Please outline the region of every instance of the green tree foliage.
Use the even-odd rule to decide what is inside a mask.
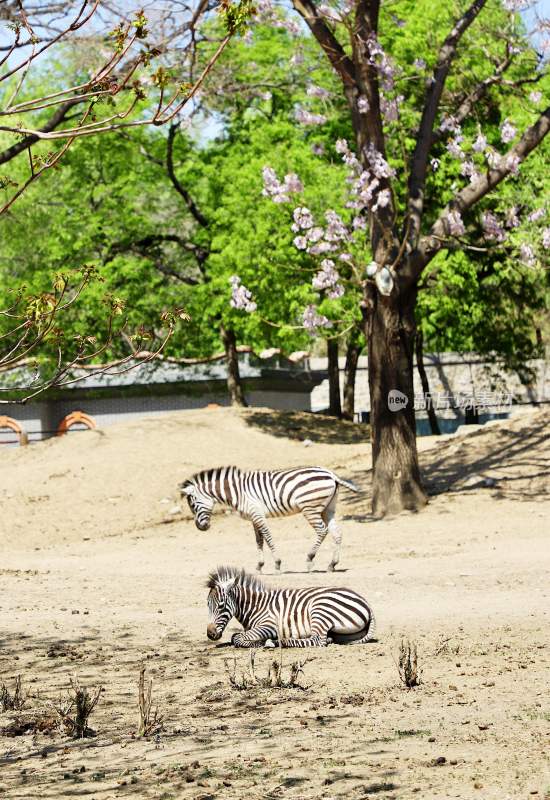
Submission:
[[[235,329],[239,341],[260,349],[275,345],[286,352],[311,346],[312,339],[301,327],[303,310],[311,302],[335,324],[321,335],[339,334],[359,320],[360,281],[341,269],[346,293],[340,300],[321,299],[311,285],[319,261],[293,246],[292,206],[307,206],[317,217],[330,207],[347,219],[345,169],[334,147],[337,138],[351,138],[351,127],[336,78],[308,33],[256,23],[245,36],[234,40],[219,61],[202,104],[204,116],[216,120],[221,133],[206,144],[184,130],[174,137],[174,173],[208,224],[199,224],[169,178],[166,168],[167,133],[149,129],[76,142],[61,166],[23,197],[2,225],[3,248],[0,268],[8,285],[26,284],[36,292],[50,285],[53,272],[94,263],[103,279],[87,288],[86,299],[68,312],[69,335],[100,330],[108,315],[104,294],[123,300],[129,327],[156,329],[161,311],[185,306],[193,320],[170,340],[168,355],[202,357],[220,351],[219,324]],[[489,246],[483,241],[477,210],[464,220],[479,249],[465,249],[462,244],[435,259],[423,280],[417,316],[423,327],[426,349],[471,349],[504,354],[512,367],[536,353],[536,318],[544,304],[546,288],[538,273],[517,263],[518,248],[537,228],[518,233],[518,246]],[[397,168],[414,143],[413,136],[440,29],[448,26],[455,11],[449,7],[403,0],[386,11],[407,24],[383,25],[385,48],[404,71],[398,90],[405,98],[399,133],[390,139],[389,161]],[[469,91],[475,82],[491,76],[503,47],[493,32],[509,18],[499,12],[481,30],[469,31],[464,40],[463,69],[450,77],[446,102],[451,112],[454,97]],[[509,117],[520,127],[532,117],[532,110],[516,97],[512,87],[492,86],[490,102],[475,107],[462,127],[472,137],[480,126],[491,143],[498,144],[502,121]],[[548,147],[533,155],[523,169],[521,182],[509,180],[485,204],[500,213],[514,205],[532,211],[549,189],[544,165]],[[431,219],[455,192],[460,176],[460,162],[448,155],[445,137],[433,147],[438,166],[430,174]],[[263,195],[262,169],[268,165],[280,176],[296,172],[305,188],[288,203],[276,204]],[[251,314],[230,306],[232,274],[250,290],[258,312]],[[532,64],[525,54],[507,74],[511,82],[523,81]],[[303,126],[295,118],[299,108],[327,118],[320,126]],[[16,182],[27,166],[13,161],[10,176]],[[357,256],[367,264],[371,257],[367,244]],[[116,340],[120,353],[127,352],[127,342]],[[313,86],[324,90],[326,97],[312,91]]]

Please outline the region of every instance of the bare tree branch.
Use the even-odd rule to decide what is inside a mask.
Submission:
[[[173,150],[175,137],[179,127],[179,124],[171,124],[169,128],[168,133],[166,152],[166,169],[170,180],[174,188],[183,199],[188,209],[194,218],[201,227],[208,227],[208,221],[199,209],[190,194],[181,183],[175,174],[173,156]]]
[[[10,97],[2,102],[0,117],[8,118],[0,126],[1,130],[18,138],[0,153],[0,165],[8,162],[41,141],[63,141],[62,149],[47,155],[39,169],[32,169],[33,162],[30,158],[31,174],[0,209],[0,214],[6,211],[28,186],[61,158],[76,138],[105,133],[138,126],[171,124],[193,99],[233,35],[233,27],[218,43],[212,55],[192,83],[186,84],[176,77],[176,71],[159,67],[152,77],[158,96],[157,104],[148,114],[130,119],[131,114],[147,96],[138,78],[132,86],[132,95],[122,108],[114,106],[114,98],[130,88],[129,83],[138,67],[145,69],[152,58],[167,52],[168,42],[152,47],[146,40],[148,33],[143,13],[139,12],[112,31],[113,51],[87,81],[76,86],[16,103],[16,98],[28,74],[29,67],[44,51],[63,40],[68,40],[93,17],[98,15],[99,0],[80,0],[72,16],[67,16],[74,3],[60,4],[45,3],[47,10],[54,8],[65,17],[55,33],[40,45],[28,15],[41,15],[42,7],[28,5],[29,13],[24,12],[22,1],[10,6],[3,15],[13,20],[14,38],[4,62],[13,54],[21,40],[21,30],[26,30],[33,44],[30,54],[25,55],[0,75],[0,84],[9,79]],[[180,73],[186,60],[195,59],[194,49],[197,45],[195,29],[199,19],[214,6],[209,0],[195,0],[195,4],[177,4],[179,13],[185,15],[181,21],[173,26],[171,37],[185,36],[184,42],[178,43],[177,52]],[[21,115],[31,115],[49,108],[56,108],[50,119],[38,126],[21,123]],[[97,101],[108,97],[115,109],[109,114],[97,114]],[[73,126],[67,127],[65,123],[74,116],[68,111],[83,103],[85,110]],[[140,41],[145,46],[132,58],[130,51]],[[6,177],[2,184],[9,187],[10,181]],[[125,17],[117,8],[113,13]],[[10,125],[9,117],[18,119]],[[232,3],[228,0],[226,10]]]
[[[346,54],[342,46],[331,29],[322,18],[317,7],[312,0],[293,0],[293,5],[296,11],[301,15],[325,53],[332,66],[340,77],[345,86],[355,86],[355,69],[352,61]]]

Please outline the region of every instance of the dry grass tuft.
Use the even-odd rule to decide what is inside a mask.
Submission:
[[[24,709],[27,699],[27,694],[23,692],[22,687],[21,677],[19,674],[15,680],[15,685],[13,693],[12,695],[5,683],[0,686],[0,711],[4,712],[14,710],[19,711]]]
[[[297,688],[303,690],[309,688],[299,683],[299,677],[304,674],[304,666],[310,659],[306,658],[301,661],[293,661],[288,670],[288,677],[285,677],[282,656],[279,660],[274,659],[269,663],[266,675],[262,677],[256,674],[255,668],[256,650],[250,649],[248,667],[239,674],[237,670],[237,658],[233,657],[232,663],[229,659],[224,659],[225,670],[231,687],[239,691],[257,688],[281,688],[286,689]]]
[[[146,680],[146,668],[143,664],[140,669],[138,688],[139,722],[137,734],[138,737],[145,737],[159,733],[163,725],[163,717],[159,716],[158,707],[153,710],[152,695],[152,679]]]
[[[88,727],[88,720],[96,707],[104,687],[99,686],[92,694],[87,688],[80,685],[75,677],[71,681],[71,686],[69,690],[67,699],[54,707],[55,710],[69,734],[76,738],[83,738],[95,735],[94,731]]]
[[[421,670],[418,666],[418,656],[416,644],[413,642],[402,640],[399,648],[397,665],[400,679],[408,689],[413,688],[419,685],[421,681]]]

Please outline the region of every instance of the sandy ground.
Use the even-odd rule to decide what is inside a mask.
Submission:
[[[550,769],[545,758],[550,748],[548,526],[548,414],[536,413],[465,435],[420,441],[422,464],[433,498],[424,512],[376,522],[369,517],[369,445],[357,438],[362,428],[330,422],[317,429],[308,415],[275,415],[263,410],[240,414],[223,409],[178,414],[64,437],[27,448],[1,452],[0,481],[2,560],[0,564],[0,681],[12,691],[16,674],[30,694],[24,712],[0,711],[0,795],[7,798],[274,798],[507,798],[550,797]],[[340,572],[325,574],[331,548],[320,549],[316,573],[302,573],[311,533],[302,517],[273,521],[272,529],[282,555],[284,575],[265,577],[278,585],[346,584],[369,597],[378,619],[378,641],[369,645],[308,651],[300,688],[231,688],[224,664],[227,658],[240,674],[248,669],[248,654],[207,642],[204,580],[209,569],[224,562],[254,569],[256,544],[249,524],[234,515],[217,514],[208,533],[200,533],[178,505],[175,484],[198,468],[225,463],[257,468],[317,463],[332,468],[366,488],[360,497],[342,492],[338,506],[344,534]],[[65,695],[72,675],[84,685],[105,687],[90,723],[96,736],[74,742],[62,728],[10,736],[14,723],[52,717],[51,709]],[[137,739],[137,680],[141,662],[145,662],[164,724],[157,736]],[[399,680],[396,660],[402,637],[416,641],[423,683],[410,691]],[[275,653],[259,651],[255,674],[264,678]],[[283,674],[305,651],[283,651]]]

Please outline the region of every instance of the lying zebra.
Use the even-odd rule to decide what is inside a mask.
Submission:
[[[203,531],[209,528],[214,503],[218,502],[237,510],[241,516],[252,521],[256,538],[258,554],[257,569],[260,573],[264,564],[263,545],[265,540],[274,558],[276,571],[280,571],[281,560],[277,554],[271,533],[266,522],[266,517],[294,515],[301,512],[316,532],[316,538],[307,555],[307,569],[311,569],[313,560],[329,530],[333,538],[333,555],[327,571],[333,571],[339,560],[341,537],[335,518],[335,513],[339,484],[354,492],[360,491],[354,484],[339,477],[330,471],[319,467],[309,467],[272,471],[241,471],[238,467],[230,466],[201,471],[179,485],[182,495],[186,496],[198,529]]]
[[[233,634],[231,642],[235,647],[248,647],[273,646],[278,642],[284,647],[326,646],[333,642],[339,644],[364,643],[372,639],[375,625],[373,613],[366,600],[353,590],[344,588],[327,588],[279,589],[268,587],[260,580],[240,569],[225,566],[219,568],[208,577],[207,586],[210,590],[207,601],[210,622],[207,627],[207,637],[215,641],[220,639],[229,621],[234,617],[244,626],[244,632]]]

